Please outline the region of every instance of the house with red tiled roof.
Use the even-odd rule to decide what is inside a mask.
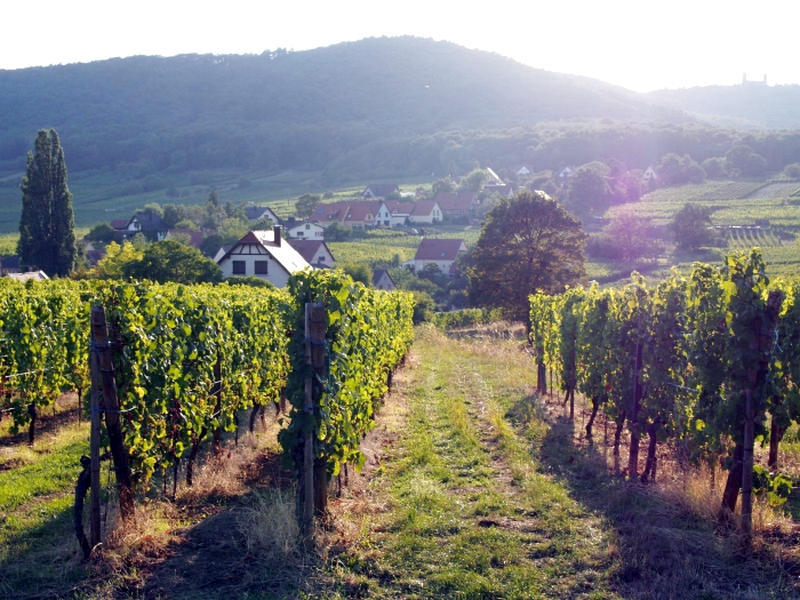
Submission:
[[[361,228],[372,227],[376,225],[376,217],[381,205],[381,201],[360,200],[321,204],[314,210],[311,220],[316,222],[325,227],[334,222],[348,228]]]
[[[333,268],[335,260],[330,250],[325,242],[321,240],[305,239],[292,239],[286,241],[300,253],[300,254],[310,265],[316,268]]]
[[[440,223],[443,219],[443,211],[436,200],[418,200],[415,204],[411,212],[408,217],[408,222],[412,224],[431,224]]]
[[[464,190],[456,192],[448,192],[442,191],[438,192],[434,198],[439,205],[445,218],[449,220],[454,220],[458,219],[462,220],[470,218],[479,204],[478,199],[478,195],[471,191]]]
[[[334,222],[342,224],[349,205],[349,202],[335,202],[333,203],[320,203],[314,210],[310,220],[319,224],[324,228]]]
[[[409,217],[415,206],[414,202],[395,200],[384,200],[381,205],[376,216],[376,222],[377,226],[386,227],[391,227],[402,226],[406,224]]]
[[[361,228],[372,227],[376,225],[376,217],[382,203],[381,201],[374,201],[364,200],[362,201],[351,201],[346,216],[345,214],[344,225],[351,228]]]
[[[224,279],[234,276],[255,276],[270,282],[277,287],[286,287],[290,275],[311,267],[296,249],[282,239],[280,226],[271,230],[262,230],[250,231],[237,242],[225,250],[218,253],[214,260],[220,265]]]
[[[453,239],[423,238],[420,243],[415,256],[413,260],[409,263],[415,273],[420,273],[428,264],[435,264],[442,273],[450,275],[454,274],[454,264],[457,258],[463,254],[466,253],[467,249],[463,239]]]

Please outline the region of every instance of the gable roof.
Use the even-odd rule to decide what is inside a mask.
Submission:
[[[495,171],[489,167],[487,167],[484,169],[488,176],[489,181],[493,183],[500,184],[504,184],[503,180],[499,177]]]
[[[383,277],[388,278],[388,279],[394,287],[395,283],[386,269],[377,269],[373,271],[372,282],[372,286],[377,286],[380,282]]]
[[[415,256],[415,260],[455,260],[461,252],[466,250],[463,239],[423,238],[420,243]]]
[[[259,220],[263,218],[268,218],[277,224],[280,222],[279,218],[270,207],[254,206],[247,206],[244,210],[246,217],[251,220]]]
[[[417,216],[426,216],[431,214],[433,210],[438,204],[436,200],[421,200],[416,202],[410,214]]]
[[[399,191],[399,188],[397,184],[370,184],[364,189],[362,196],[366,197],[370,195],[374,197],[382,197]]]
[[[28,280],[41,281],[48,280],[50,279],[44,271],[40,270],[37,271],[33,271],[21,273],[10,273],[6,275],[9,279],[13,279],[19,281],[30,281]]]
[[[385,200],[384,203],[389,211],[393,215],[410,215],[415,207],[415,203],[407,201],[395,200]]]
[[[360,201],[354,201],[350,202],[345,218],[345,222],[364,222],[370,215],[374,221],[374,219],[380,209],[381,203],[380,201],[375,201],[364,200]]]
[[[131,223],[135,218],[140,224],[142,232],[167,231],[168,227],[161,217],[156,213],[150,210],[138,214],[131,218]]]
[[[313,214],[313,219],[323,222],[358,223],[365,222],[369,216],[373,221],[381,206],[381,201],[373,200],[354,200],[318,205]]]
[[[131,218],[127,219],[113,219],[110,221],[110,225],[113,229],[118,230],[123,230],[127,229],[129,222],[130,224]]]
[[[465,190],[457,192],[447,192],[441,191],[436,194],[435,199],[443,212],[468,212],[477,202],[477,193]]]
[[[321,246],[325,248],[331,259],[335,261],[332,253],[325,242],[322,240],[292,239],[291,240],[287,240],[309,264],[313,265],[312,261],[315,255]]]
[[[214,260],[219,264],[229,256],[236,248],[252,244],[256,244],[264,248],[279,265],[289,274],[295,273],[311,266],[296,249],[285,240],[281,239],[280,233],[276,234],[275,229],[281,231],[279,227],[272,230],[252,230],[244,236],[223,253],[221,251]]]
[[[348,202],[336,202],[332,203],[322,203],[317,206],[314,211],[312,217],[315,220],[325,222],[342,221],[347,213]]]

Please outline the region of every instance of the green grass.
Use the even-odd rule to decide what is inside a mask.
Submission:
[[[447,340],[430,328],[422,330],[415,345],[414,366],[402,393],[407,397],[407,420],[398,426],[403,434],[392,461],[383,460],[385,472],[378,486],[387,487],[392,509],[375,525],[360,555],[356,550],[337,560],[353,568],[337,571],[337,577],[351,581],[358,577],[369,598],[617,598],[611,584],[616,568],[613,533],[602,532],[602,522],[570,498],[565,488],[551,477],[538,471],[538,462],[530,453],[531,445],[542,438],[544,426],[533,414],[530,429],[522,436],[510,423],[505,415],[521,403],[529,405],[528,391],[532,383],[530,364],[510,345],[464,343]],[[344,589],[328,597],[343,597]]]
[[[74,488],[81,470],[79,459],[82,454],[88,454],[88,423],[74,423],[61,428],[56,434],[40,436],[34,449],[25,445],[0,447],[0,549],[0,597],[14,598],[16,594],[47,594],[51,588],[60,588],[78,580],[86,574],[79,561],[80,553],[71,525]]]

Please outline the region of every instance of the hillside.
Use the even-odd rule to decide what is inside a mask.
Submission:
[[[66,153],[77,223],[84,226],[127,216],[147,202],[203,203],[214,186],[224,202],[264,201],[380,181],[427,181],[444,175],[468,173],[476,164],[514,171],[524,164],[537,171],[601,160],[619,160],[631,168],[646,168],[668,153],[689,154],[696,161],[722,156],[741,140],[765,157],[772,173],[800,159],[793,139],[771,139],[768,134],[724,129],[703,122],[700,117],[724,126],[800,126],[791,87],[706,88],[641,95],[595,80],[534,69],[498,55],[424,38],[373,38],[302,52],[273,51],[257,55],[186,55],[168,58],[140,56],[77,64],[0,72],[0,231],[15,231],[19,217],[19,182],[37,129],[56,127]]]
[[[544,122],[600,120],[666,120],[674,114],[654,107],[633,93],[597,81],[533,69],[503,57],[442,42],[416,38],[380,38],[300,52],[279,51],[247,56],[188,55],[166,58],[142,56],[88,63],[0,72],[0,229],[14,229],[19,199],[18,185],[26,155],[39,128],[57,128],[67,155],[78,223],[89,224],[116,214],[127,197],[137,195],[134,207],[155,199],[164,201],[165,189],[198,185],[204,188],[227,181],[270,179],[255,194],[267,197],[278,189],[300,194],[308,188],[387,177],[418,177],[471,168],[479,154],[495,157],[505,152],[516,156],[537,142],[519,133]],[[462,151],[463,141],[444,132],[481,132],[483,146]],[[510,136],[491,132],[515,128],[513,149],[497,146]]]
[[[760,83],[748,82],[747,84],[731,86],[711,86],[677,90],[661,90],[647,95],[654,102],[693,114],[703,120],[720,126],[753,129],[800,129],[800,85],[767,86]]]
[[[333,156],[374,139],[429,133],[451,129],[491,129],[532,125],[547,120],[601,118],[650,118],[662,115],[633,93],[596,81],[536,70],[494,54],[466,49],[449,43],[415,38],[380,38],[300,52],[239,56],[186,55],[171,58],[137,57],[71,65],[0,72],[0,100],[5,117],[0,123],[0,161],[19,161],[39,127],[57,127],[70,150],[71,167],[79,171],[149,161],[155,169],[173,168],[256,167],[267,169],[324,167]]]

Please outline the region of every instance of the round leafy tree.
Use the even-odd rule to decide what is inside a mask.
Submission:
[[[467,271],[471,299],[477,305],[502,308],[509,318],[524,320],[528,317],[529,296],[538,291],[553,293],[561,292],[569,285],[573,285],[585,278],[584,251],[586,236],[578,220],[544,192],[532,192],[525,189],[509,200],[504,200],[488,213],[472,257],[472,265]]]

